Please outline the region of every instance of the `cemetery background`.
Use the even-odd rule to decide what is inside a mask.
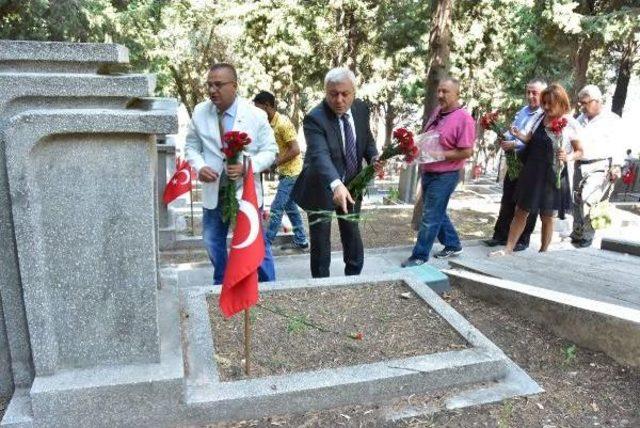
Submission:
[[[305,75],[311,55],[321,71],[325,63],[346,62],[366,84],[360,93],[375,107],[380,145],[389,135],[381,124],[419,123],[422,99],[429,90],[422,79],[433,52],[427,41],[429,34],[424,24],[445,1],[416,4],[410,1],[400,7],[392,2],[379,2],[374,9],[365,1],[336,2],[328,9],[315,4],[307,9],[294,2],[279,4],[275,14],[267,1],[247,8],[230,1],[215,9],[205,2],[78,2],[74,20],[55,21],[69,12],[62,1],[45,14],[38,4],[14,4],[3,17],[8,37],[105,41],[111,39],[124,42],[131,49],[132,69],[158,72],[158,94],[180,97],[188,107],[202,96],[198,79],[211,59],[238,59],[247,84],[241,88],[248,95],[257,88],[273,88],[290,116],[295,120],[320,97],[320,74]],[[510,4],[497,2],[454,3],[450,71],[461,78],[473,78],[474,86],[469,88],[465,99],[478,110],[500,106],[510,110],[518,104],[524,81],[513,67],[514,54],[535,27],[544,29],[533,36],[539,55],[517,65],[523,68],[540,69],[550,78],[558,77],[575,90],[587,75],[589,80],[609,87],[610,99],[616,98],[625,59],[625,37],[633,32],[634,21],[619,20],[622,25],[612,28],[608,20],[627,13],[626,2],[615,3],[619,10],[586,10],[584,1],[576,7],[519,1]],[[456,289],[447,299],[547,390],[544,394],[481,407],[406,419],[394,425],[466,425],[482,423],[518,426],[536,425],[583,426],[597,424],[615,426],[636,425],[638,418],[638,370],[614,362],[608,356],[579,347],[498,307],[475,299]],[[369,224],[362,225],[371,239],[366,245],[371,248],[413,244],[414,234],[408,226],[412,205],[382,205],[383,197],[411,195],[402,189],[400,176],[392,173],[387,181],[371,189]],[[468,176],[456,193],[452,207],[468,239],[485,237],[493,224],[500,187],[496,184],[495,157],[487,156],[490,168],[477,183]],[[273,417],[235,424],[239,426],[261,424],[377,424],[386,408],[353,406],[330,411]],[[627,236],[637,231],[638,216],[616,209],[612,236]],[[190,230],[179,230],[189,202],[184,199],[166,213],[164,228],[188,235]],[[163,251],[161,259],[166,262],[207,260],[195,249],[194,240],[179,251]],[[623,116],[628,121],[638,110],[637,70],[632,59],[631,79]],[[573,55],[585,51],[582,40],[594,31],[603,36],[590,50],[589,70],[581,70]],[[506,29],[495,30],[495,17],[507,15],[530,29],[519,33]],[[398,404],[434,403],[443,398],[437,395],[406,397]],[[380,18],[415,29],[398,41],[393,25],[380,24]],[[322,34],[323,24],[337,18],[344,24],[344,31]],[[240,34],[257,45],[245,44],[245,48],[260,54],[248,57],[240,44],[227,42]],[[164,164],[170,171],[172,148],[159,148],[159,165],[165,152],[169,155]],[[491,135],[477,155],[482,163],[484,151],[491,152]],[[121,85],[115,85],[118,98],[132,95]],[[143,87],[135,96],[154,95],[141,78]],[[106,73],[117,73],[127,67],[122,60]],[[294,38],[289,38],[283,28],[297,25]],[[372,53],[371,46],[386,46],[378,57]],[[638,210],[635,203],[618,205],[627,210]],[[466,242],[473,252],[478,250],[477,242]],[[306,39],[319,41],[309,51]],[[486,55],[488,50],[501,53],[494,58]],[[386,220],[392,211],[393,229]],[[279,54],[274,56],[270,44],[276,46]],[[267,27],[271,38],[262,38]],[[397,20],[385,19],[392,12]],[[157,220],[164,221],[161,208]],[[561,242],[555,249],[567,248]],[[264,50],[255,50],[262,42]],[[313,18],[315,27],[305,17]],[[381,31],[368,27],[375,24]]]

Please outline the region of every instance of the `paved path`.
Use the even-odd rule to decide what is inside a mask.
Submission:
[[[496,258],[469,258],[449,261],[452,267],[465,269],[486,275],[562,292],[573,295],[636,309],[640,309],[640,257],[592,248],[553,251],[545,253],[521,254]]]

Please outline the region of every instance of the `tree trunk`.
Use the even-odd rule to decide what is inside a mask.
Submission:
[[[587,39],[583,39],[579,44],[574,60],[574,82],[571,99],[576,101],[578,92],[587,84],[587,72],[593,47],[591,41]]]
[[[357,22],[354,11],[352,10],[345,13],[345,22],[348,26],[347,51],[346,55],[349,60],[349,67],[352,72],[356,75],[357,65],[357,57],[359,41],[358,38],[358,33]]]
[[[291,120],[297,132],[300,124],[299,118],[300,106],[300,99],[299,95],[297,91],[292,92],[292,105],[293,109],[291,117]]]
[[[437,88],[439,81],[447,76],[449,70],[451,30],[451,10],[453,0],[431,0],[431,9],[435,11],[433,15],[432,26],[429,39],[426,75],[425,80],[425,91],[422,128],[425,124],[437,104]],[[407,203],[413,202],[419,175],[415,164],[405,169],[401,175],[399,187],[401,199]],[[414,207],[413,220],[422,218],[422,200],[418,199]]]
[[[336,11],[336,29],[340,30],[344,24],[344,14],[342,8],[338,8]],[[342,65],[342,53],[340,47],[334,54],[332,60],[332,67],[338,67]]]
[[[427,71],[425,81],[425,90],[423,120],[423,126],[437,104],[437,87],[439,82],[442,78],[446,77],[449,70],[450,54],[451,26],[451,14],[452,0],[432,0],[432,4],[435,9],[429,40],[427,64]]]
[[[168,66],[174,80],[180,99],[185,106],[187,110],[190,117],[192,116],[193,107],[190,102],[185,86],[185,83],[180,74],[173,66]]]
[[[638,48],[637,43],[632,39],[627,43],[622,55],[618,69],[615,89],[612,100],[612,111],[621,116],[623,111],[626,100],[628,87],[635,58],[636,52]]]
[[[387,102],[385,106],[385,118],[384,116],[385,124],[385,137],[384,146],[391,144],[392,133],[393,131],[393,127],[396,116],[395,110],[391,103],[392,102]]]

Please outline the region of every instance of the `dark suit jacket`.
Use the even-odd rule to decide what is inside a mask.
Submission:
[[[344,180],[345,170],[345,152],[338,118],[324,101],[308,112],[303,121],[303,126],[307,147],[303,168],[295,184],[292,194],[294,201],[305,210],[333,210],[332,193],[330,183],[336,179]],[[370,163],[377,154],[376,146],[370,128],[370,114],[368,106],[361,100],[356,99],[351,107],[351,111],[355,127],[357,152],[359,161],[357,171],[361,170],[362,158]]]

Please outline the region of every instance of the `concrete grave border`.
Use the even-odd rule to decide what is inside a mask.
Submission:
[[[509,280],[489,276],[457,268],[444,270],[454,287],[459,287],[468,295],[506,307],[520,315],[545,326],[556,334],[587,348],[604,352],[621,364],[640,367],[640,311],[635,309]]]
[[[445,401],[447,409],[501,400],[509,397],[541,393],[543,389],[517,366],[494,344],[421,281],[410,272],[401,272],[370,277],[358,276],[305,280],[283,281],[259,285],[262,293],[281,292],[307,288],[346,287],[364,284],[398,281],[407,285],[470,344],[471,348],[366,364],[303,372],[245,380],[221,382],[214,356],[214,342],[208,311],[207,296],[220,293],[220,287],[188,287],[178,284],[181,299],[183,327],[183,342],[187,372],[185,398],[190,422],[213,422],[222,420],[256,418],[261,416],[338,407],[344,405],[383,402],[391,398],[430,392],[454,386],[476,386]],[[413,416],[425,411],[412,409],[401,414],[389,415],[390,420]],[[477,384],[484,384],[479,390]]]

